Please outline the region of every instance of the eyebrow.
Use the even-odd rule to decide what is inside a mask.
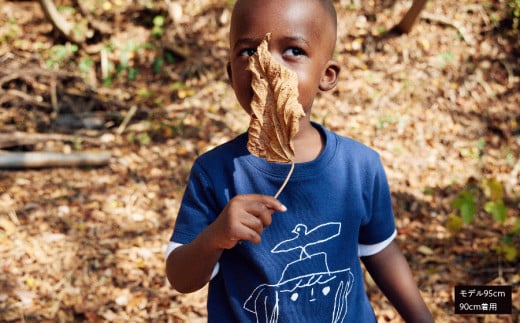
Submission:
[[[259,43],[263,40],[263,36],[262,38],[241,38],[234,42],[236,43],[233,44],[233,48],[237,47],[238,45],[245,44],[261,44]]]
[[[303,43],[306,45],[309,45],[309,41],[305,38],[302,36],[284,36],[282,39],[285,41],[291,41]]]
[[[234,48],[235,47],[241,44],[258,44],[265,38],[263,37],[257,38],[251,37],[253,38],[246,37],[238,39],[234,44]],[[309,41],[304,38],[305,37],[299,36],[286,36],[282,37],[283,42],[284,41],[294,41],[304,43],[305,45],[309,45]]]

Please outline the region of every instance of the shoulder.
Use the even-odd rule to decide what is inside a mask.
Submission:
[[[322,130],[326,136],[327,140],[327,144],[333,145],[336,152],[335,158],[346,159],[350,162],[371,162],[369,163],[375,162],[379,163],[380,159],[379,153],[374,149],[361,142],[349,137],[343,136],[337,133],[320,126]]]
[[[247,133],[243,133],[232,139],[222,144],[211,149],[197,157],[195,163],[203,165],[208,164],[213,164],[220,163],[224,162],[231,161],[240,156],[248,155],[249,153],[246,146],[247,142]]]

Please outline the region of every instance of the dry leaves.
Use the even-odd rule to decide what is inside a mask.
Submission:
[[[180,1],[182,18],[170,30],[174,36],[172,43],[186,46],[194,56],[185,61],[165,65],[165,73],[158,75],[146,68],[153,51],[135,52],[135,67],[140,73],[134,82],[119,76],[112,87],[94,86],[99,96],[77,96],[81,81],[58,78],[59,116],[101,114],[111,126],[96,133],[114,139],[103,141],[101,148],[110,149],[115,158],[109,167],[90,169],[49,169],[0,172],[0,322],[104,322],[206,322],[206,289],[185,296],[173,291],[165,278],[163,255],[194,156],[243,132],[250,120],[237,105],[235,96],[221,71],[227,59],[227,26],[223,18],[231,7],[212,0]],[[463,225],[456,236],[449,231],[450,203],[470,176],[489,175],[505,184],[511,219],[518,216],[520,138],[518,112],[520,72],[519,46],[509,42],[493,25],[506,1],[494,1],[490,7],[485,1],[452,1],[429,2],[425,12],[440,14],[453,21],[462,21],[478,44],[469,47],[455,28],[420,18],[410,35],[383,40],[374,36],[398,21],[409,4],[402,0],[392,7],[376,9],[369,1],[354,8],[343,1],[337,2],[339,31],[336,60],[343,66],[336,92],[321,95],[315,100],[311,118],[335,131],[368,144],[380,152],[387,172],[395,205],[398,240],[428,304],[437,322],[517,322],[520,305],[520,289],[513,288],[513,315],[453,315],[453,285],[462,284],[519,285],[518,263],[507,263],[497,258],[494,247],[507,228],[480,213],[478,225]],[[25,96],[0,95],[0,132],[9,133],[16,131],[54,133],[52,111],[40,106],[50,106],[48,76],[23,75],[14,79],[8,70],[40,71],[52,46],[61,44],[55,40],[36,1],[3,1],[0,10],[0,56],[4,77],[2,90],[17,90]],[[116,58],[130,41],[142,46],[142,26],[133,24],[135,14],[146,18],[150,12],[121,11],[120,27],[109,41],[121,49],[112,53]],[[399,315],[373,282],[367,278],[368,294],[379,322],[401,322]],[[115,133],[120,110],[136,104],[140,109],[121,137]],[[54,140],[34,146],[35,150],[60,151],[65,145]],[[60,73],[76,73],[81,54],[69,59]],[[91,146],[83,138],[96,136],[75,127],[70,134],[80,138],[83,149]],[[172,91],[171,85],[186,81],[185,86]],[[99,55],[93,55],[95,71],[99,69]],[[198,74],[187,81],[180,76]],[[152,141],[137,140],[142,134]]]
[[[291,162],[294,157],[294,147],[291,141],[298,131],[299,127],[299,121],[305,114],[301,105],[298,101],[298,79],[296,74],[279,63],[272,57],[268,49],[270,35],[268,33],[257,49],[257,51],[250,59],[249,67],[252,73],[252,86],[254,94],[251,104],[252,111],[249,132],[248,148],[251,153],[272,162]]]

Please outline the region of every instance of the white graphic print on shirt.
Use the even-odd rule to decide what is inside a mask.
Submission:
[[[323,313],[320,318],[330,317],[330,322],[336,323],[343,322],[348,310],[348,297],[354,282],[354,277],[350,268],[331,270],[328,265],[326,252],[317,252],[310,254],[307,249],[309,246],[319,244],[339,236],[341,231],[341,222],[331,222],[317,226],[309,231],[305,224],[297,224],[292,231],[292,237],[279,243],[272,249],[270,253],[280,253],[299,252],[299,258],[287,264],[282,273],[279,281],[275,284],[262,284],[255,288],[243,305],[244,309],[254,314],[257,322],[266,322],[273,323],[277,322],[281,307],[289,305],[304,309],[303,313],[313,311],[313,305],[316,311]]]

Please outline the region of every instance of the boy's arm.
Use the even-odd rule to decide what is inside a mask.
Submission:
[[[179,246],[171,252],[166,261],[166,275],[173,288],[180,292],[187,293],[195,291],[203,287],[210,280],[212,272],[222,253],[223,249],[214,247],[208,240],[210,234],[210,230],[206,229],[194,240],[191,243]]]
[[[406,322],[434,322],[432,315],[426,306],[418,289],[409,266],[406,260],[395,241],[393,241],[390,245],[378,253],[374,255],[361,258],[366,268],[378,286],[394,306]]]
[[[214,268],[224,250],[233,248],[240,241],[250,241],[254,243],[259,243],[261,239],[260,235],[265,228],[271,224],[273,212],[286,212],[286,207],[273,197],[259,194],[251,194],[247,195],[240,195],[233,197],[213,223],[209,225],[191,242],[178,247],[172,251],[166,260],[166,275],[172,286],[180,292],[186,293],[195,291],[203,287],[210,280]]]

